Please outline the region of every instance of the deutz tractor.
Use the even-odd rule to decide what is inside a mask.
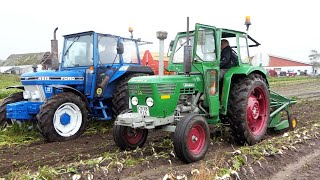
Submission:
[[[36,122],[39,129],[43,137],[49,141],[61,141],[70,140],[78,137],[85,130],[89,118],[101,120],[111,120],[124,110],[129,108],[128,91],[127,84],[128,80],[132,77],[143,75],[153,75],[152,69],[146,66],[142,66],[140,58],[138,45],[148,43],[132,37],[132,29],[128,29],[131,33],[131,38],[126,38],[114,35],[98,33],[91,31],[67,35],[64,36],[64,46],[61,58],[61,62],[57,70],[53,70],[37,71],[36,67],[33,72],[26,73],[21,75],[21,80],[22,86],[7,87],[22,89],[23,92],[16,93],[3,100],[0,107],[0,127],[2,128],[13,121],[26,121],[28,120]],[[52,44],[53,54],[57,53],[57,42],[55,37]]]
[[[114,140],[117,146],[122,149],[134,149],[142,146],[146,141],[149,131],[154,129],[173,132],[173,141],[175,154],[178,158],[187,163],[195,162],[205,157],[209,143],[209,124],[224,123],[230,126],[237,142],[252,145],[262,140],[268,128],[276,130],[292,129],[296,127],[296,119],[290,114],[289,105],[295,102],[271,91],[269,87],[268,79],[266,70],[260,66],[251,66],[248,48],[261,45],[246,33],[197,23],[194,31],[178,33],[171,47],[171,52],[168,70],[173,71],[176,75],[162,76],[145,76],[132,78],[128,83],[130,101],[132,109],[128,109],[117,117],[113,129]],[[239,64],[227,70],[223,77],[220,77],[221,39],[226,39],[237,54]]]

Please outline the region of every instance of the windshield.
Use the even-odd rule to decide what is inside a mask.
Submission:
[[[65,46],[63,54],[63,58],[62,67],[69,67],[88,66],[93,65],[93,35],[91,34],[89,35],[81,36],[77,36],[69,38],[66,38],[65,42]]]
[[[99,64],[106,64],[119,63],[119,55],[117,55],[117,38],[110,36],[103,36],[99,35],[98,40],[99,58]]]
[[[138,60],[137,48],[136,47],[136,42],[128,39],[124,39],[123,42],[124,48],[124,52],[122,56],[123,56],[123,62],[126,63],[139,63]]]
[[[173,63],[183,63],[184,52],[183,48],[184,50],[183,45],[184,47],[187,43],[186,41],[187,37],[180,37],[178,40],[175,51],[174,50]],[[192,36],[188,37],[190,38],[189,43],[191,45],[193,45],[194,37]]]

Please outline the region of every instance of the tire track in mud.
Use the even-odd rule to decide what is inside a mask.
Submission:
[[[0,176],[7,174],[12,171],[21,169],[26,168],[31,169],[36,169],[40,166],[46,165],[51,166],[61,165],[86,159],[98,157],[100,154],[109,150],[114,150],[116,149],[111,142],[112,142],[112,137],[108,136],[103,138],[101,135],[91,135],[89,136],[83,136],[75,140],[71,141],[62,142],[46,143],[37,143],[26,146],[14,147],[8,147],[0,149]]]
[[[320,176],[320,172],[318,168],[320,167],[319,163],[320,157],[320,148],[313,153],[301,158],[300,159],[299,161],[294,163],[288,164],[284,170],[277,173],[270,178],[271,180],[288,179],[316,179]],[[308,168],[309,165],[312,168]]]

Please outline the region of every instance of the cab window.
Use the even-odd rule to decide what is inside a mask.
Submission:
[[[215,61],[216,57],[215,48],[215,43],[214,34],[213,30],[209,29],[199,29],[198,34],[197,44],[196,53],[196,59],[200,59],[202,61]]]
[[[119,57],[117,54],[117,38],[112,37],[108,36],[102,36],[102,35],[98,37],[98,41],[99,57],[99,63],[104,64],[120,63],[119,62]]]
[[[245,37],[239,37],[239,48],[241,60],[242,63],[249,63],[250,58],[249,55],[247,45],[247,41]]]

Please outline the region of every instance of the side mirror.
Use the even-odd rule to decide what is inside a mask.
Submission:
[[[174,51],[173,50],[174,41],[172,39],[169,45],[169,47],[167,53],[167,57],[170,57],[169,51],[170,52]]]
[[[170,44],[169,45],[169,50],[172,51],[173,50],[174,40],[171,40]]]
[[[123,43],[117,43],[117,54],[123,54],[124,52],[124,48]]]

